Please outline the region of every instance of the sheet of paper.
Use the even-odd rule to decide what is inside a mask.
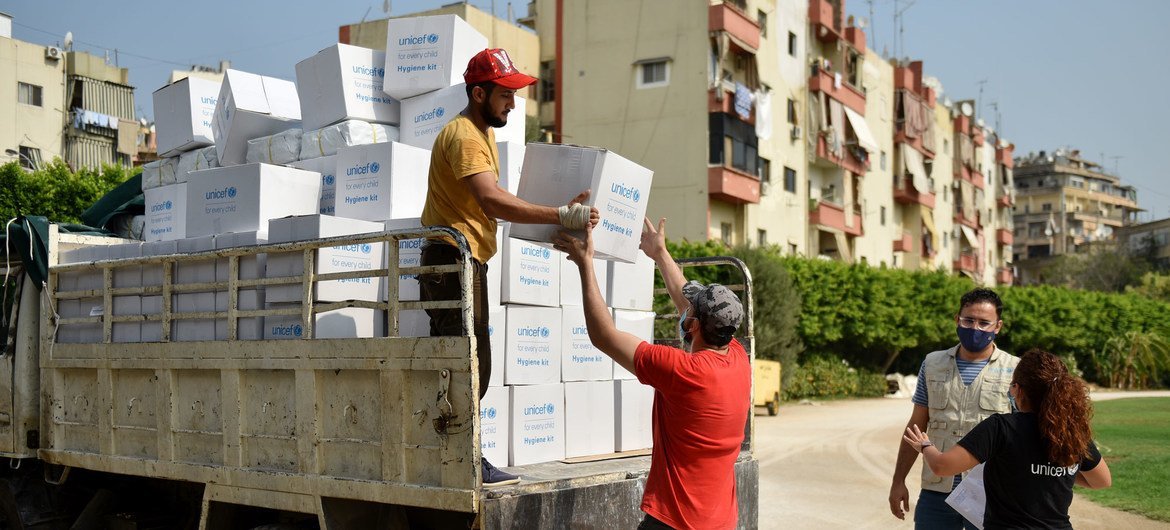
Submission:
[[[983,477],[984,464],[977,464],[966,476],[947,498],[946,502],[965,518],[981,530],[983,529],[983,520],[986,502],[986,495]]]

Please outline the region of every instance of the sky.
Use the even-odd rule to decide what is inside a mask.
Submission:
[[[923,61],[926,74],[938,78],[950,100],[981,99],[979,114],[990,127],[996,127],[998,105],[998,130],[1016,146],[1016,154],[1066,147],[1076,149],[1138,189],[1139,205],[1148,211],[1141,220],[1170,217],[1170,172],[1161,155],[1170,149],[1170,105],[1162,95],[1170,83],[1170,1],[1156,0],[846,0],[848,13],[867,20],[868,47],[894,54],[894,9],[903,11],[899,56]],[[221,59],[230,60],[233,68],[293,80],[295,63],[336,42],[340,25],[384,17],[387,5],[394,16],[435,8],[454,0],[204,0],[197,2],[130,0],[0,0],[0,10],[14,16],[13,34],[16,39],[48,45],[61,43],[67,30],[73,33],[75,49],[109,57],[129,69],[140,116],[152,117],[151,93],[164,84],[173,69],[186,70],[193,64],[216,66]],[[472,4],[506,18],[509,2],[516,17],[526,15],[527,0],[472,0]]]

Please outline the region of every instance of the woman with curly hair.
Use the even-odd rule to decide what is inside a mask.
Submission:
[[[984,517],[984,528],[1071,528],[1068,516],[1074,483],[1088,488],[1103,488],[1111,486],[1111,473],[1091,438],[1090,422],[1092,410],[1087,388],[1083,381],[1070,374],[1062,361],[1050,352],[1034,349],[1024,354],[1015,370],[1009,393],[1019,412],[994,415],[981,422],[953,447],[941,453],[915,425],[908,429],[903,439],[921,453],[933,472],[938,475],[952,475],[966,471],[979,463],[985,463],[984,475],[987,500]]]

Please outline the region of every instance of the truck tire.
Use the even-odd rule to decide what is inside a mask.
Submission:
[[[778,410],[780,397],[778,391],[774,396],[773,400],[768,402],[766,405],[767,411],[769,416],[775,416],[778,414]]]

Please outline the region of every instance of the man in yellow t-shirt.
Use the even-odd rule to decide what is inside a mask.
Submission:
[[[538,80],[517,71],[504,49],[485,49],[471,59],[464,75],[468,98],[468,106],[442,129],[434,143],[428,179],[428,193],[421,220],[425,226],[447,226],[459,231],[468,241],[472,255],[474,330],[476,338],[479,375],[479,398],[483,398],[488,388],[491,364],[488,318],[486,263],[496,252],[496,218],[518,223],[557,224],[570,229],[583,229],[598,222],[599,214],[596,208],[581,204],[588,196],[587,189],[567,205],[554,207],[530,204],[498,186],[499,166],[494,129],[506,125],[509,112],[513,109],[515,92],[533,84]],[[422,299],[426,301],[459,299],[461,290],[457,274],[431,274],[420,277]],[[458,309],[429,309],[431,336],[462,335],[462,317]],[[422,249],[422,265],[452,264],[458,262],[459,252],[451,240],[432,240]],[[482,458],[483,483],[488,486],[515,483],[520,479],[495,467]]]

